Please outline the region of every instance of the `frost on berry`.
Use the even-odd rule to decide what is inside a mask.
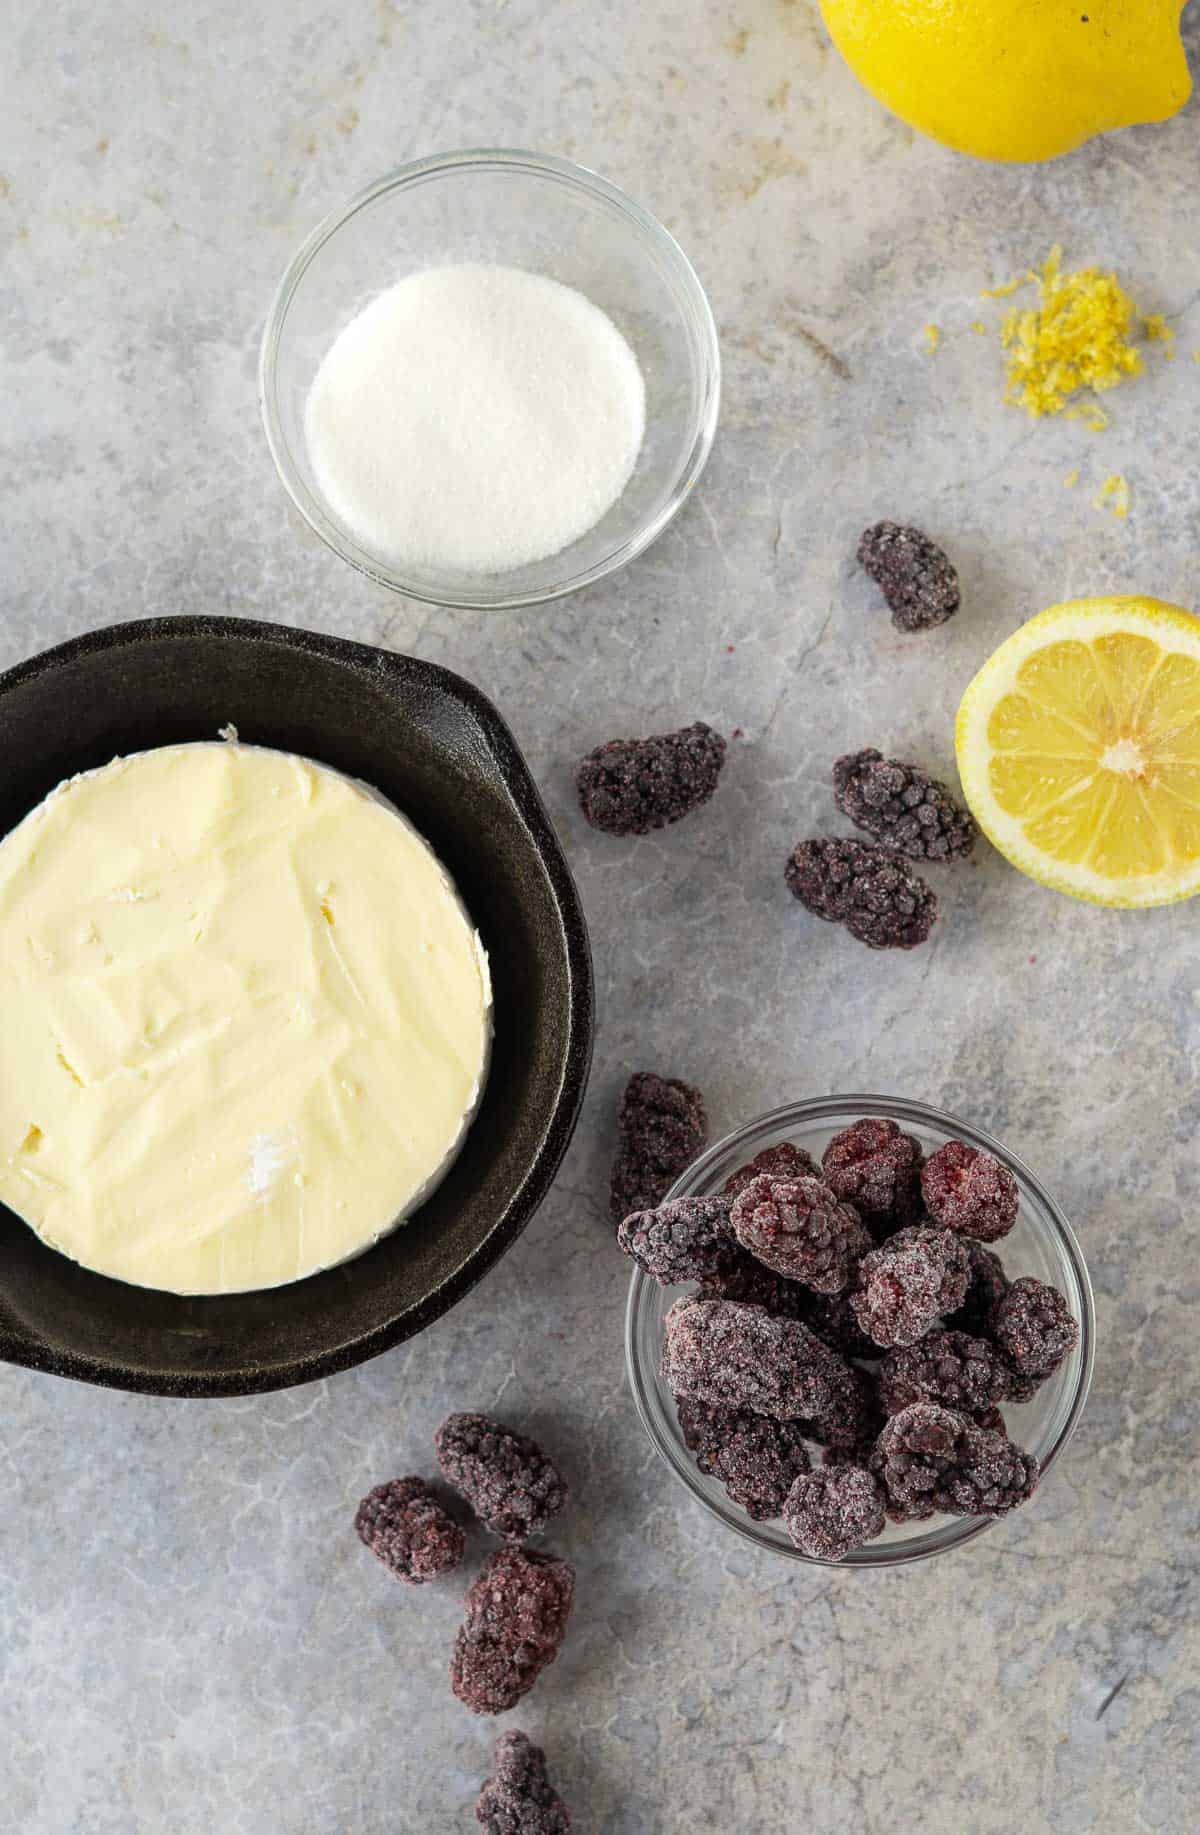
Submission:
[[[486,1781],[475,1808],[475,1818],[487,1835],[570,1835],[571,1819],[564,1803],[549,1783],[544,1750],[534,1745],[524,1733],[516,1730],[504,1734],[496,1744],[492,1774]]]
[[[635,1072],[622,1095],[618,1116],[618,1150],[610,1181],[610,1210],[616,1224],[632,1213],[652,1209],[662,1201],[677,1178],[700,1155],[708,1139],[708,1121],[703,1097],[698,1089],[683,1080],[663,1078],[651,1072]]]
[[[849,1301],[861,1328],[875,1343],[886,1348],[913,1345],[931,1329],[940,1316],[961,1306],[969,1280],[969,1262],[962,1241],[949,1231],[913,1227],[899,1232],[863,1258],[858,1266],[857,1283]]]
[[[845,837],[814,837],[796,845],[785,866],[785,880],[794,897],[817,918],[842,924],[855,939],[875,949],[913,948],[927,940],[937,916],[938,900],[932,888],[905,865],[901,857],[886,847]]]
[[[892,1416],[917,1401],[932,1401],[948,1408],[976,1415],[1011,1397],[1013,1380],[1006,1362],[991,1342],[958,1331],[934,1330],[910,1347],[894,1349],[884,1358],[877,1373],[880,1400],[885,1413]]]
[[[1054,1372],[1078,1343],[1079,1327],[1064,1296],[1055,1288],[1032,1277],[1022,1277],[1012,1283],[994,1313],[993,1328],[996,1341],[1019,1376],[1040,1381]]]
[[[865,530],[858,545],[858,561],[879,586],[892,614],[892,623],[901,631],[912,633],[936,627],[954,615],[960,607],[960,591],[957,572],[942,549],[919,529],[885,520]]]
[[[740,1254],[730,1226],[730,1199],[718,1196],[671,1199],[651,1210],[632,1213],[619,1225],[618,1244],[644,1271],[663,1286],[694,1280],[704,1281],[735,1262]]]
[[[685,1443],[702,1472],[723,1484],[731,1500],[757,1521],[777,1517],[794,1480],[811,1467],[802,1422],[777,1420],[745,1410],[718,1409],[685,1396],[678,1401],[678,1416]]]
[[[824,1294],[840,1292],[847,1286],[856,1261],[872,1247],[873,1239],[853,1207],[841,1201],[821,1179],[810,1177],[782,1180],[763,1174],[744,1188],[734,1201],[730,1221],[738,1241],[751,1254],[778,1273]]]
[[[839,758],[833,768],[834,797],[844,814],[876,839],[910,858],[938,863],[968,855],[979,833],[974,819],[942,782],[929,778],[913,764],[885,758],[873,747]]]
[[[1039,1477],[1038,1461],[1000,1433],[982,1427],[965,1415],[928,1402],[917,1402],[890,1418],[879,1437],[870,1468],[885,1490],[891,1514],[902,1520],[925,1517],[939,1510],[953,1514],[998,1515],[1017,1506],[1031,1496]]]
[[[784,1141],[761,1151],[754,1159],[731,1174],[722,1188],[723,1195],[735,1199],[745,1187],[762,1175],[783,1179],[820,1176],[820,1170],[815,1160],[807,1151],[788,1141]]]
[[[588,753],[577,769],[577,786],[582,812],[592,826],[618,836],[642,835],[677,821],[707,802],[716,790],[728,746],[722,735],[699,721],[686,729],[639,740],[613,740]]]
[[[539,1532],[566,1504],[569,1489],[554,1463],[532,1439],[480,1414],[460,1413],[449,1416],[436,1431],[434,1443],[437,1460],[448,1482],[465,1497],[478,1517],[494,1533],[509,1541],[521,1541]]]
[[[771,1315],[761,1308],[698,1294],[675,1302],[666,1316],[662,1375],[675,1397],[688,1397],[718,1408],[749,1410],[779,1419],[831,1419],[851,1406],[848,1398],[856,1372],[798,1320]]]
[[[793,1542],[804,1553],[815,1559],[834,1562],[878,1536],[885,1527],[885,1513],[882,1493],[874,1477],[859,1465],[849,1464],[822,1468],[797,1478],[783,1508],[784,1523]]]
[[[938,1225],[985,1242],[995,1241],[1006,1235],[1016,1223],[1019,1209],[1019,1189],[1014,1175],[992,1155],[958,1141],[949,1141],[928,1159],[921,1174],[922,1191],[928,1212]]]
[[[1010,1440],[1004,1432],[992,1431],[973,1421],[965,1431],[962,1456],[956,1468],[946,1481],[944,1507],[956,1514],[994,1516],[1006,1513],[1028,1500],[1038,1484],[1040,1471],[1036,1458]]]
[[[810,1438],[822,1449],[822,1462],[829,1465],[866,1464],[885,1419],[878,1398],[874,1373],[852,1366],[849,1371],[850,1381],[839,1386],[832,1408],[823,1415],[809,1420],[805,1424]]]
[[[838,1133],[827,1143],[822,1162],[824,1180],[841,1200],[852,1203],[875,1234],[884,1235],[915,1221],[921,1210],[920,1178],[924,1153],[915,1137],[904,1133],[895,1121],[881,1117],[863,1117]]]
[[[376,1487],[359,1504],[354,1523],[361,1540],[396,1578],[417,1586],[454,1570],[462,1560],[465,1547],[464,1532],[432,1494],[423,1479],[411,1475]]]
[[[491,1556],[466,1594],[464,1623],[457,1635],[451,1661],[451,1683],[454,1694],[476,1713],[501,1713],[514,1706],[532,1687],[544,1668],[556,1658],[564,1639],[574,1592],[574,1568],[563,1559],[507,1546]]]

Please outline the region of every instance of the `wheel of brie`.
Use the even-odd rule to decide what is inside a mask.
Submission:
[[[492,1006],[487,956],[444,867],[407,820],[366,787],[312,761],[266,749],[217,742],[171,746],[132,756],[63,783],[0,843],[0,1195],[48,1244],[91,1269],[137,1285],[187,1294],[227,1294],[289,1283],[358,1254],[412,1211],[447,1171],[474,1116],[487,1072]]]

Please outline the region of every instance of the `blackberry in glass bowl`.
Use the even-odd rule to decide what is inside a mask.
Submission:
[[[712,1146],[675,1182],[669,1200],[714,1196],[754,1157],[787,1141],[819,1161],[830,1140],[863,1117],[890,1121],[918,1141],[926,1158],[952,1140],[994,1157],[1016,1182],[1020,1203],[1015,1225],[998,1246],[1010,1282],[1029,1277],[1057,1290],[1078,1327],[1076,1341],[1056,1368],[1040,1382],[1014,1380],[1011,1397],[973,1418],[971,1433],[989,1447],[999,1420],[1012,1440],[1034,1457],[1044,1483],[1079,1421],[1089,1390],[1094,1355],[1095,1317],[1091,1285],[1080,1248],[1063,1213],[1033,1173],[1007,1148],[964,1121],[916,1102],[872,1095],[847,1095],[807,1100],[782,1107],[740,1128]],[[705,1459],[710,1471],[701,1471],[680,1423],[676,1399],[661,1374],[668,1313],[680,1297],[699,1291],[695,1283],[664,1287],[637,1266],[632,1273],[626,1316],[627,1374],[642,1423],[657,1452],[689,1494],[729,1530],[786,1561],[813,1562],[792,1540],[783,1518],[763,1518],[734,1503],[721,1481],[719,1458]],[[981,1535],[997,1515],[959,1515],[924,1503],[924,1513],[899,1520],[894,1506],[882,1534],[843,1554],[838,1566],[890,1567],[943,1554]],[[868,1465],[871,1449],[822,1444],[819,1430],[809,1441],[813,1466]],[[798,1314],[828,1341],[828,1299],[798,1292]],[[957,1317],[941,1323],[961,1332],[987,1330],[986,1307],[977,1306],[968,1325]],[[932,1494],[944,1505],[963,1491],[948,1486]],[[846,1341],[852,1351],[861,1348],[861,1337]],[[882,1414],[869,1431],[883,1427]]]

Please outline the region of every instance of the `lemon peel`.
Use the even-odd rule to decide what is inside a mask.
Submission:
[[[889,0],[819,0],[832,40],[863,84],[895,115],[946,145],[981,158],[1016,162],[1054,159],[1096,135],[1139,122],[1165,120],[1183,107],[1192,88],[1180,26],[1183,0]]]

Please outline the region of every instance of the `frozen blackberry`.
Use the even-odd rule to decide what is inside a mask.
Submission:
[[[449,1670],[454,1694],[475,1713],[499,1713],[510,1709],[533,1685],[544,1668],[556,1658],[564,1638],[574,1592],[574,1568],[564,1559],[507,1546],[492,1554],[465,1595],[465,1621],[457,1634]]]
[[[885,1413],[890,1416],[919,1401],[932,1401],[948,1408],[975,1415],[1010,1397],[1012,1390],[1012,1375],[1000,1354],[991,1342],[956,1331],[932,1330],[916,1344],[888,1352],[877,1373],[880,1399]]]
[[[679,731],[638,740],[613,740],[595,749],[582,760],[577,773],[577,786],[582,812],[592,826],[617,836],[640,835],[678,821],[708,801],[716,790],[727,750],[725,738],[704,723],[698,722]]]
[[[513,1730],[503,1735],[495,1747],[492,1775],[486,1781],[475,1808],[475,1817],[487,1835],[569,1835],[572,1820],[564,1803],[549,1783],[544,1750],[534,1745],[523,1732]]]
[[[1008,1439],[1007,1433],[991,1431],[971,1421],[964,1434],[960,1462],[944,1482],[945,1508],[962,1515],[1001,1515],[1022,1504],[1031,1496],[1039,1481],[1040,1469],[1036,1458]]]
[[[882,1494],[874,1477],[860,1466],[849,1464],[811,1472],[798,1477],[784,1504],[783,1517],[790,1538],[802,1552],[816,1559],[833,1562],[878,1536],[886,1525]]]
[[[870,1360],[880,1358],[880,1348],[862,1331],[852,1309],[848,1292],[831,1295],[810,1295],[810,1302],[801,1315],[812,1331],[844,1357]]]
[[[461,1412],[447,1418],[438,1429],[433,1441],[438,1462],[448,1482],[465,1497],[486,1528],[508,1541],[519,1542],[540,1531],[565,1506],[569,1489],[555,1465],[532,1439],[482,1415]]]
[[[927,1160],[920,1179],[926,1207],[938,1226],[987,1242],[998,1240],[1009,1232],[1016,1223],[1019,1207],[1019,1189],[1014,1175],[990,1154],[958,1141],[947,1142]]]
[[[884,1489],[891,1513],[899,1520],[925,1517],[944,1507],[945,1485],[962,1457],[964,1432],[969,1424],[963,1416],[932,1403],[916,1403],[890,1418],[879,1437],[870,1461],[870,1469]]]
[[[1008,1437],[1007,1424],[999,1407],[994,1406],[974,1414],[975,1425],[983,1429]]]
[[[999,1256],[973,1237],[963,1237],[963,1243],[968,1255],[969,1281],[966,1297],[962,1305],[946,1318],[947,1327],[979,1337],[991,1338],[995,1308],[1008,1290],[1009,1283]]]
[[[681,1080],[665,1079],[648,1071],[633,1074],[624,1092],[618,1114],[618,1151],[611,1178],[610,1203],[613,1220],[618,1224],[632,1212],[650,1210],[660,1203],[681,1173],[696,1159],[708,1140],[708,1120],[701,1091]]]
[[[785,1141],[763,1150],[751,1161],[730,1175],[722,1188],[723,1195],[736,1198],[746,1186],[763,1174],[780,1179],[791,1179],[820,1176],[820,1169],[811,1155],[805,1150]]]
[[[702,1281],[704,1291],[713,1296],[763,1308],[770,1313],[783,1317],[807,1320],[810,1308],[817,1298],[811,1291],[769,1269],[734,1243],[736,1257],[710,1272]]]
[[[1079,1340],[1079,1327],[1064,1297],[1057,1289],[1032,1277],[1023,1277],[1013,1282],[996,1308],[993,1320],[993,1331],[997,1343],[1019,1377],[1041,1381],[1056,1371]]]
[[[935,892],[886,847],[845,837],[817,837],[798,844],[788,859],[784,878],[794,897],[818,918],[843,924],[853,937],[872,948],[913,948],[927,940],[937,916],[938,903]]]
[[[633,1213],[622,1222],[618,1231],[618,1244],[646,1273],[664,1286],[692,1280],[702,1281],[729,1265],[739,1254],[730,1226],[730,1199],[720,1196],[669,1200],[652,1210]]]
[[[917,1139],[904,1133],[894,1120],[866,1116],[833,1136],[823,1154],[823,1178],[838,1197],[853,1206],[876,1235],[886,1235],[915,1221],[921,1210],[920,1177],[924,1154]]]
[[[928,1402],[916,1403],[890,1418],[879,1438],[870,1468],[883,1485],[891,1505],[900,1515],[929,1515],[932,1509],[971,1515],[999,1515],[1027,1500],[1036,1486],[1040,1472],[1036,1460],[1002,1434],[980,1426],[963,1415]]]
[[[961,603],[957,572],[943,551],[920,530],[883,520],[864,531],[858,546],[858,561],[879,586],[890,609],[894,626],[905,632],[915,632],[939,626],[957,612]]]
[[[408,1476],[376,1487],[359,1503],[354,1525],[362,1541],[397,1579],[417,1586],[454,1570],[462,1560],[465,1547],[465,1534],[418,1476]]]
[[[676,1301],[665,1318],[662,1375],[672,1393],[724,1409],[746,1409],[778,1419],[830,1419],[850,1406],[855,1372],[800,1321],[771,1315],[760,1308],[701,1294]]]
[[[844,1378],[840,1378],[834,1388],[831,1406],[805,1422],[810,1438],[825,1449],[848,1456],[850,1462],[865,1462],[886,1420],[878,1401],[876,1385],[872,1374],[849,1366]]]
[[[877,749],[868,748],[836,760],[832,773],[836,802],[849,819],[887,846],[912,859],[940,862],[969,855],[979,834],[974,819],[942,782],[928,778],[914,764],[885,759]]]
[[[953,1311],[962,1304],[969,1278],[969,1265],[964,1243],[951,1232],[914,1226],[898,1233],[862,1259],[850,1303],[859,1325],[876,1344],[889,1348],[913,1345],[924,1337],[941,1315]]]
[[[734,1233],[744,1249],[773,1270],[820,1293],[836,1293],[846,1288],[856,1261],[872,1247],[873,1239],[852,1206],[842,1203],[822,1180],[813,1176],[784,1181],[764,1174],[747,1186],[733,1202],[730,1220]]]
[[[800,1421],[774,1420],[747,1410],[720,1409],[684,1396],[676,1406],[684,1440],[702,1473],[718,1479],[731,1499],[757,1521],[778,1517],[791,1486],[800,1474],[808,1471],[811,1464]]]

